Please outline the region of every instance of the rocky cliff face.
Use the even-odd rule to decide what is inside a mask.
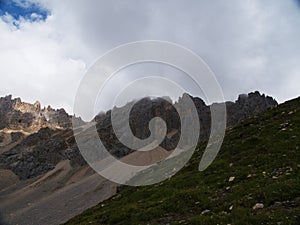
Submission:
[[[20,98],[12,99],[11,95],[0,98],[0,169],[7,169],[12,171],[21,179],[26,179],[37,176],[53,169],[58,162],[70,158],[69,155],[68,147],[74,145],[74,140],[69,144],[68,140],[73,137],[73,133],[71,129],[72,125],[72,116],[68,115],[63,108],[56,110],[49,107],[43,109],[38,101],[33,104],[22,102]],[[79,151],[75,155],[80,157]],[[75,118],[77,119],[83,123],[80,118]],[[76,157],[71,160],[76,161]]]
[[[22,102],[20,98],[12,99],[12,95],[10,95],[0,99],[0,130],[6,129],[7,130],[11,130],[22,131],[31,133],[37,131],[43,127],[55,128],[60,129],[65,129],[71,127],[71,119],[72,117],[67,114],[64,109],[54,110],[49,106],[46,108],[41,109],[41,105],[38,101],[33,104],[27,103]]]
[[[59,110],[55,110],[50,107],[42,109],[39,103],[32,104],[24,103],[19,99],[12,99],[10,95],[4,98],[0,98],[0,126],[2,131],[0,133],[0,169],[7,169],[13,171],[20,179],[28,179],[43,174],[52,169],[62,160],[69,160],[73,166],[81,166],[86,163],[81,156],[76,145],[71,125],[72,117],[67,114],[63,109]],[[177,112],[174,106],[183,110],[188,114],[190,110],[183,105],[183,98],[188,97],[185,93],[174,105],[162,98],[153,99],[145,98],[138,101],[129,103],[123,107],[117,109],[117,114],[118,122],[121,127],[128,121],[123,116],[124,111],[133,106],[130,113],[129,123],[133,134],[137,137],[143,139],[149,137],[150,133],[148,125],[150,120],[155,117],[160,117],[166,122],[167,128],[167,134],[160,146],[168,151],[172,150],[176,147],[180,137],[180,120]],[[234,125],[245,118],[256,115],[261,112],[276,106],[277,102],[273,98],[262,95],[258,92],[254,92],[247,95],[240,95],[236,102],[226,102],[228,114],[227,121],[229,126]],[[120,143],[114,132],[111,121],[111,110],[106,113],[95,117],[96,125],[99,136],[109,151],[119,159],[133,152],[133,150]],[[205,104],[200,98],[192,98],[198,113],[201,129],[199,142],[205,140],[208,136],[210,132],[210,107]],[[155,132],[160,132],[157,127]],[[192,123],[190,129],[194,129]],[[84,127],[90,123],[83,124]]]
[[[32,178],[45,173],[55,168],[58,163],[64,160],[69,160],[71,164],[75,169],[85,165],[85,161],[81,156],[77,147],[76,147],[73,135],[73,131],[69,129],[63,130],[56,130],[48,128],[41,128],[39,131],[28,136],[16,146],[7,151],[0,154],[0,169],[7,169],[12,171],[22,180]]]
[[[183,98],[188,97],[188,94],[184,94],[174,105],[162,98],[152,99],[148,98],[144,98],[135,102],[130,103],[123,107],[116,109],[119,126],[128,122],[124,117],[124,112],[128,111],[126,108],[133,106],[130,115],[129,121],[132,132],[136,137],[143,139],[150,137],[149,122],[153,117],[160,117],[166,122],[167,130],[167,135],[160,146],[167,150],[172,150],[176,147],[180,137],[180,118],[174,106],[183,112],[186,116],[184,119],[188,118],[190,109],[185,107]],[[238,123],[242,120],[249,117],[254,116],[270,108],[277,106],[277,102],[272,98],[268,96],[262,95],[258,92],[254,92],[246,95],[240,95],[236,102],[226,102],[227,114],[227,126],[232,126]],[[120,143],[115,135],[111,122],[111,113],[110,111],[105,114],[99,115],[95,118],[100,137],[104,142],[105,146],[117,157],[121,157],[133,151]],[[211,121],[210,114],[210,106],[206,105],[202,99],[190,96],[191,97],[196,107],[200,123],[201,132],[200,133],[199,142],[209,138]],[[191,122],[191,130],[196,129]],[[159,132],[158,127],[155,131]]]
[[[238,99],[235,103],[229,102],[226,103],[227,110],[228,114],[227,121],[228,119],[228,125],[233,125],[248,117],[255,116],[261,112],[266,110],[267,109],[275,107],[278,103],[271,97],[260,94],[257,90],[256,92],[250,93],[247,95],[245,94],[239,95]]]

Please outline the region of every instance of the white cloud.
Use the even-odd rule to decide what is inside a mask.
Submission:
[[[158,1],[137,1],[129,0],[103,1],[93,0],[89,1],[33,0],[17,1],[21,3],[35,2],[50,10],[51,14],[46,21],[40,20],[33,22],[23,19],[19,22],[19,29],[14,29],[13,20],[8,15],[3,18],[6,22],[0,21],[0,63],[1,88],[0,95],[11,93],[15,96],[20,96],[29,102],[38,99],[44,104],[50,104],[56,107],[65,107],[71,112],[75,91],[86,68],[92,64],[96,58],[117,45],[131,41],[147,39],[156,39],[170,41],[186,46],[203,57],[218,77],[227,99],[234,100],[238,94],[258,90],[269,94],[282,101],[299,96],[300,70],[300,10],[296,1],[268,0],[264,1],[254,0],[241,1],[235,0],[229,1],[178,1],[174,0]]]
[[[68,54],[61,41],[55,37],[56,33],[55,29],[48,25],[52,19],[50,16],[46,22],[32,22],[24,20],[20,22],[18,30],[10,23],[0,22],[0,30],[1,34],[0,38],[1,48],[0,59],[1,65],[0,69],[1,79],[1,95],[5,95],[11,93],[15,96],[19,96],[23,98],[27,101],[33,102],[37,99],[41,101],[44,105],[50,104],[56,107],[66,107],[69,112],[72,107],[73,93],[81,78],[85,68],[85,63],[79,59],[72,59]],[[14,19],[10,18],[11,22]]]

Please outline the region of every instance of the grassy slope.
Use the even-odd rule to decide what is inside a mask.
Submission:
[[[300,97],[262,114],[257,118],[248,119],[237,126],[228,130],[221,150],[217,158],[209,168],[203,172],[197,171],[198,166],[205,144],[200,146],[187,166],[169,180],[155,185],[143,187],[122,187],[119,193],[114,197],[70,220],[67,224],[198,224],[284,224],[300,224]],[[264,203],[264,209],[253,210],[253,206],[257,203]],[[227,180],[232,176],[236,177],[232,183]]]

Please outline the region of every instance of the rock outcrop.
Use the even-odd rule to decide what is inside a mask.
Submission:
[[[248,95],[245,94],[239,95],[238,99],[235,103],[231,102],[226,102],[226,104],[228,115],[227,119],[228,121],[228,125],[233,125],[248,117],[255,116],[261,112],[274,107],[278,105],[278,103],[271,97],[263,95],[265,94],[260,94],[257,90],[256,92],[249,93]]]
[[[73,133],[71,129],[72,125],[72,116],[68,115],[64,109],[55,110],[49,106],[41,109],[41,104],[37,101],[33,104],[22,102],[20,98],[12,99],[11,95],[0,98],[0,169],[3,168],[13,171],[21,179],[26,179],[43,174],[54,168],[58,162],[67,159],[72,152],[71,150],[65,151],[69,147],[68,142],[68,138],[73,137]],[[83,124],[80,118],[75,118],[79,121]],[[72,162],[77,161],[75,156]],[[74,146],[74,141],[72,141],[71,146]],[[76,156],[80,157],[79,151]]]
[[[4,98],[0,98],[0,121],[1,126],[4,131],[0,132],[0,140],[3,148],[6,148],[0,156],[0,168],[11,170],[18,175],[20,179],[28,179],[45,173],[54,168],[58,162],[65,160],[69,160],[73,166],[83,166],[85,162],[80,153],[76,144],[71,126],[72,117],[67,114],[63,109],[59,110],[55,110],[50,107],[42,109],[38,101],[34,104],[22,103],[20,99],[11,99],[11,95]],[[180,137],[180,119],[175,107],[184,111],[184,115],[188,115],[191,110],[184,105],[184,98],[189,97],[185,93],[178,101],[172,104],[164,98],[155,98],[157,99],[144,98],[116,109],[116,116],[118,124],[122,129],[128,121],[124,117],[124,113],[130,109],[129,125],[131,130],[135,137],[144,139],[150,136],[149,121],[155,117],[161,117],[166,123],[167,131],[167,135],[159,146],[168,151],[173,150],[178,144]],[[228,113],[227,118],[228,126],[234,125],[247,117],[254,116],[263,111],[276,106],[277,102],[273,98],[262,95],[258,92],[254,92],[247,95],[240,95],[236,102],[226,102],[227,110]],[[95,116],[95,121],[99,136],[106,147],[115,157],[121,158],[135,151],[129,148],[119,141],[114,131],[111,120],[111,111]],[[190,96],[196,106],[201,128],[199,142],[208,138],[210,131],[210,106],[208,106],[199,98],[195,98]],[[154,131],[158,133],[161,132],[159,127],[154,127]],[[10,129],[20,132],[7,132]],[[191,130],[195,129],[191,123]]]
[[[160,117],[166,122],[167,130],[167,135],[160,145],[163,148],[167,150],[172,150],[176,147],[180,137],[180,119],[175,107],[180,110],[182,110],[184,115],[188,118],[191,110],[184,105],[185,103],[184,98],[191,97],[197,110],[201,130],[199,140],[200,142],[208,138],[210,133],[211,119],[210,108],[202,99],[184,94],[178,101],[173,104],[163,98],[149,99],[151,98],[144,98],[137,101],[129,103],[123,107],[115,109],[119,128],[126,125],[123,125],[128,122],[124,115],[128,108],[132,108],[130,112],[129,122],[132,133],[137,137],[141,139],[147,138],[150,136],[149,123],[152,118],[156,117]],[[240,95],[236,102],[226,102],[227,114],[227,126],[232,126],[238,123],[242,120],[249,117],[254,116],[270,108],[277,106],[278,103],[272,98],[258,92]],[[116,136],[111,121],[111,111],[109,111],[105,114],[98,115],[95,119],[100,138],[101,138],[105,145],[116,157],[120,158],[133,151],[120,142]],[[191,123],[191,130],[196,129],[193,123]],[[154,131],[160,132],[158,128],[155,128]]]
[[[12,95],[10,95],[0,99],[0,130],[6,129],[7,130],[19,130],[31,133],[37,131],[43,127],[62,129],[70,128],[72,121],[71,122],[72,117],[66,113],[64,109],[59,109],[57,110],[53,109],[49,106],[42,109],[41,105],[38,101],[33,104],[22,102],[20,98],[12,99]]]

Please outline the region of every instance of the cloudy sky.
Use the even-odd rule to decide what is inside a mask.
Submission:
[[[57,108],[65,107],[71,114],[77,88],[87,69],[94,63],[97,58],[116,46],[129,42],[144,40],[160,40],[173,42],[184,46],[201,56],[214,72],[222,88],[227,100],[234,100],[239,93],[246,93],[256,90],[265,93],[274,97],[280,102],[299,96],[300,90],[300,2],[295,0],[214,0],[191,0],[187,1],[179,0],[154,0],[150,1],[140,0],[76,0],[0,0],[0,96],[11,94],[15,97],[21,97],[24,101],[33,102],[38,99],[43,105],[51,105]],[[124,79],[118,79],[112,86],[119,89],[124,83]],[[186,82],[183,78],[182,83]]]

